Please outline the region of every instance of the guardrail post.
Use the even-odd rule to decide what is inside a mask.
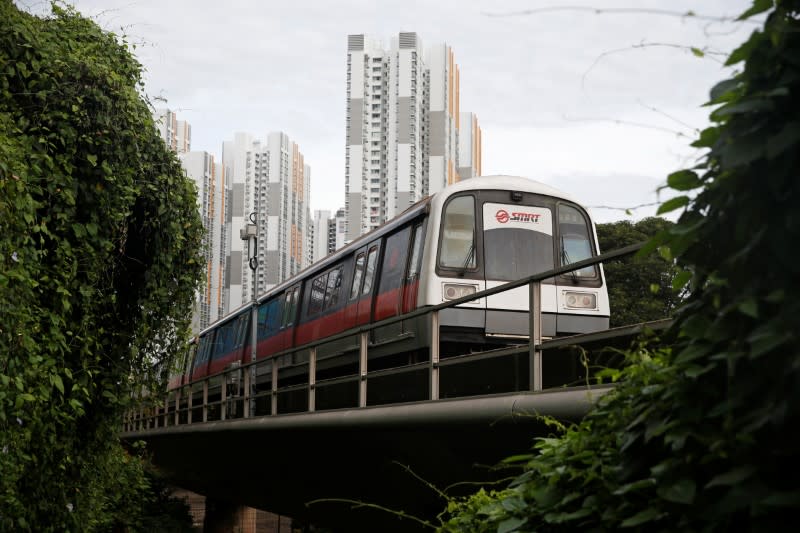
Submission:
[[[156,402],[153,409],[154,413],[154,428],[157,429],[159,428],[159,421],[160,417],[159,412],[160,411],[159,406]]]
[[[227,417],[228,404],[227,395],[227,381],[228,377],[227,373],[221,377],[220,398],[220,420],[224,421]]]
[[[359,336],[359,407],[365,407],[367,404],[367,374],[368,370],[367,365],[368,357],[368,350],[369,332],[361,332]]]
[[[243,372],[243,384],[244,388],[243,403],[243,418],[249,418],[250,416],[251,379],[250,366],[249,368],[242,370],[237,371],[239,372]]]
[[[541,309],[541,289],[540,282],[531,282],[529,285],[529,390],[536,391],[542,391],[542,354],[541,350],[542,334]]]
[[[175,400],[174,423],[175,426],[178,426],[180,423],[180,417],[179,419],[180,412],[181,392],[181,388],[176,389]]]
[[[278,376],[278,362],[277,358],[272,358],[272,381],[271,385],[272,389],[271,404],[271,414],[276,416],[277,412]]]
[[[430,355],[430,368],[429,372],[430,380],[430,400],[438,400],[440,395],[439,383],[440,371],[439,365],[440,357],[440,341],[439,312],[434,310],[431,314],[431,332]]]
[[[310,349],[309,356],[309,382],[308,411],[311,412],[315,411],[315,396],[316,374],[316,359],[317,349],[315,347]]]
[[[193,412],[193,387],[191,384],[189,387],[189,395],[187,399],[187,424],[192,424]],[[204,382],[205,384],[205,379]]]

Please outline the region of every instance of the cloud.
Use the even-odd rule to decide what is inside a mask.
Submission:
[[[298,144],[312,170],[312,208],[334,210],[344,204],[344,189],[346,37],[352,33],[367,33],[388,42],[400,31],[417,31],[425,45],[445,41],[452,46],[461,72],[460,108],[476,113],[484,132],[484,171],[520,174],[561,183],[583,195],[591,190],[590,204],[607,205],[648,203],[658,182],[694,155],[687,147],[694,128],[704,127],[707,111],[700,108],[713,84],[728,75],[712,53],[698,59],[688,47],[727,52],[744,40],[754,26],[727,24],[641,12],[609,14],[572,10],[500,17],[495,14],[562,4],[527,0],[508,0],[502,3],[473,0],[384,0],[377,2],[362,0],[285,2],[186,0],[77,0],[76,7],[108,29],[127,34],[146,68],[147,93],[167,98],[167,105],[192,124],[193,147],[220,155],[222,142],[242,130],[263,137],[268,131],[283,130]],[[693,10],[712,15],[736,15],[749,6],[749,0],[710,0],[700,5],[694,0],[674,0],[667,8],[681,13]],[[666,8],[659,0],[633,0],[629,7],[657,10]],[[597,8],[619,7],[609,0],[589,0],[584,4]]]

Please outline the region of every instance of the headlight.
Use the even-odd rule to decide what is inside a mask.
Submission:
[[[477,293],[477,285],[468,285],[445,283],[443,286],[443,297],[447,300],[453,300]]]
[[[596,294],[592,293],[564,291],[564,300],[566,308],[577,309],[597,309],[597,299]]]

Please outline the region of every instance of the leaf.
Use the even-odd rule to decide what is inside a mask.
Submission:
[[[509,533],[518,530],[519,527],[523,525],[527,522],[527,518],[520,518],[512,517],[501,522],[498,526],[497,533]]]
[[[661,204],[661,205],[658,209],[656,214],[659,215],[673,211],[681,207],[686,206],[689,202],[689,196],[679,196],[670,199]]]
[[[682,479],[670,485],[659,487],[657,494],[662,498],[671,502],[683,504],[689,504],[693,503],[696,493],[696,485],[694,481],[689,479]]]
[[[794,121],[786,124],[779,133],[769,138],[767,142],[767,155],[768,159],[773,159],[796,146],[800,140],[800,122]]]
[[[705,485],[705,489],[716,486],[726,486],[735,485],[747,479],[755,473],[757,469],[751,465],[745,465],[731,470],[723,474],[714,477],[710,482]]]
[[[61,378],[58,374],[54,374],[53,376],[52,374],[52,384],[60,391],[63,396],[64,393],[64,387],[63,382]]]
[[[712,102],[716,102],[719,98],[735,89],[739,86],[740,82],[739,80],[734,78],[735,79],[730,79],[721,81],[714,85],[710,91],[710,97]],[[717,128],[712,126],[711,128],[715,129]]]
[[[701,181],[696,173],[690,170],[682,170],[673,173],[667,176],[667,183],[669,187],[676,190],[683,191],[694,189],[702,185]]]
[[[695,47],[691,47],[690,49],[693,54],[697,57],[701,57],[701,58],[705,56],[705,53],[700,49]]]
[[[653,520],[659,517],[660,513],[657,509],[653,508],[648,508],[623,521],[620,525],[620,527],[635,527],[645,523]]]
[[[93,154],[88,154],[86,157],[88,162],[94,167],[97,165],[97,156]]]
[[[692,275],[689,271],[684,270],[675,275],[672,281],[672,286],[673,290],[677,292],[683,289],[691,279]]]
[[[743,13],[736,19],[739,21],[744,20],[752,16],[763,12],[768,10],[773,7],[773,0],[754,0],[752,6]]]
[[[753,297],[750,297],[745,300],[739,304],[738,308],[740,312],[757,320],[758,316],[758,305],[756,301]]]

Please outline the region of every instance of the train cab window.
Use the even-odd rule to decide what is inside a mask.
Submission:
[[[362,292],[362,296],[370,293],[374,279],[375,271],[376,270],[377,254],[378,249],[377,246],[373,246],[369,251],[367,261],[365,277]]]
[[[326,273],[314,279],[312,283],[310,295],[307,312],[307,316],[312,316],[318,313],[322,310],[327,283],[328,273]]]
[[[419,276],[423,242],[422,228],[422,224],[418,224],[414,227],[412,239],[412,250],[406,278],[409,281],[415,281]]]
[[[559,241],[558,245],[561,267],[576,262],[592,257],[592,243],[586,218],[574,207],[562,204],[558,208],[559,232]],[[565,275],[569,276],[578,276],[582,278],[592,278],[597,276],[596,266],[589,266]]]
[[[329,272],[328,276],[327,287],[324,300],[324,309],[335,307],[338,302],[341,283],[341,279],[342,267],[339,267]]]
[[[350,300],[354,299],[358,296],[361,286],[361,282],[365,265],[366,254],[363,252],[358,255],[356,259],[353,280],[350,293]]]
[[[445,268],[472,269],[476,268],[475,231],[475,203],[472,196],[463,196],[452,199],[446,206],[442,224],[443,227],[439,257],[439,265]]]
[[[483,244],[485,263],[484,267],[486,280],[511,281],[554,269],[553,210],[545,205],[513,204],[484,202],[483,207],[483,227],[484,233]]]
[[[405,271],[410,235],[410,227],[407,227],[394,234],[389,236],[384,247],[384,261],[383,259],[380,281],[380,293],[384,293],[387,290],[398,288],[402,285],[402,281]]]

